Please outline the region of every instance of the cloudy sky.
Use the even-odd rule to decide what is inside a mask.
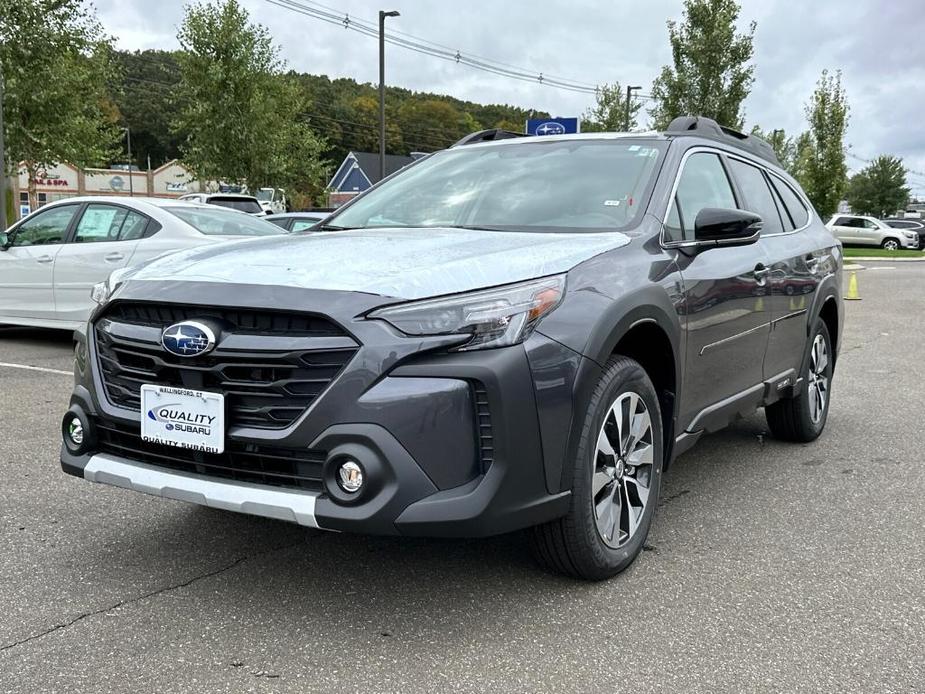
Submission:
[[[863,167],[862,161],[883,153],[901,156],[911,171],[908,181],[914,193],[925,196],[925,11],[920,0],[817,0],[797,3],[780,0],[742,0],[741,25],[756,21],[755,84],[745,104],[747,124],[794,133],[806,128],[803,108],[822,70],[841,70],[851,108],[848,138],[851,169]],[[660,67],[670,60],[665,20],[681,17],[682,0],[577,0],[556,3],[543,0],[470,0],[462,4],[439,0],[393,0],[386,4],[364,0],[301,0],[333,9],[333,13],[375,23],[379,9],[398,9],[402,17],[389,20],[389,26],[413,36],[472,55],[591,85],[614,81],[649,86]],[[593,96],[510,79],[395,47],[387,47],[387,83],[415,90],[436,92],[484,103],[509,103],[562,115],[579,115],[593,101]],[[376,83],[378,79],[376,40],[261,0],[242,0],[254,19],[268,27],[292,69]],[[182,17],[183,2],[173,0],[137,0],[95,0],[100,19],[122,49],[177,48],[176,29]]]

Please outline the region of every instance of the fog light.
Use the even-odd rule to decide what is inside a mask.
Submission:
[[[348,460],[338,466],[337,477],[339,486],[346,492],[352,494],[358,492],[361,488],[364,482],[364,476],[363,471],[359,464],[352,460]]]
[[[84,439],[84,431],[82,423],[78,417],[74,416],[71,420],[67,427],[67,435],[76,448],[82,446]]]

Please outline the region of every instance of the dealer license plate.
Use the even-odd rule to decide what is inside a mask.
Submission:
[[[166,386],[145,384],[141,386],[141,436],[144,441],[212,453],[223,453],[225,440],[224,394]]]

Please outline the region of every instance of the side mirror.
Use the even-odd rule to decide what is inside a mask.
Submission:
[[[6,251],[10,247],[11,243],[11,239],[8,233],[4,231],[0,231],[0,251]]]
[[[719,208],[703,208],[697,215],[695,221],[695,241],[705,246],[735,246],[746,245],[756,242],[759,237],[762,224],[762,220],[760,216],[744,210]]]

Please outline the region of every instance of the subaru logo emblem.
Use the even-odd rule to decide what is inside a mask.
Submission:
[[[208,326],[196,321],[185,321],[171,325],[162,333],[161,343],[166,352],[182,357],[195,357],[207,353],[215,347],[215,333]]]
[[[566,131],[565,126],[557,122],[552,121],[548,122],[545,122],[538,126],[535,131],[537,135],[558,135],[565,134]]]

